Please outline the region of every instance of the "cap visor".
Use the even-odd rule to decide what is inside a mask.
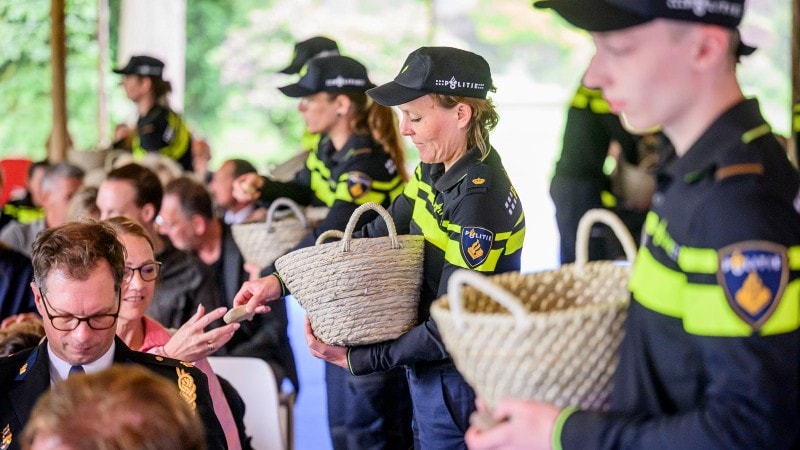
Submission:
[[[317,92],[315,92],[309,89],[303,87],[296,83],[278,88],[285,96],[297,98],[302,97],[309,96]]]
[[[122,68],[111,69],[113,73],[126,75],[130,74],[130,71],[126,68],[128,67],[124,67]]]
[[[405,87],[393,81],[368,90],[366,92],[376,103],[386,106],[394,106],[404,104],[423,96],[426,92]]]
[[[618,30],[642,24],[652,20],[648,18],[643,18],[627,11],[611,5],[601,0],[542,0],[534,2],[533,6],[542,9],[552,8],[569,23],[579,28],[592,32],[601,32]]]
[[[287,74],[288,75],[297,74],[299,71],[301,67],[295,64],[290,64],[290,65],[283,69],[278,72],[279,73]]]

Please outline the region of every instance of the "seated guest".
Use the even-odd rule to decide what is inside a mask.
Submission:
[[[173,181],[166,186],[159,222],[160,230],[179,249],[193,252],[205,263],[211,267],[220,298],[232,300],[239,288],[250,277],[245,270],[243,257],[233,238],[230,227],[214,216],[211,198],[205,186],[190,178],[184,177]],[[256,316],[253,320],[243,322],[241,328],[226,345],[219,347],[218,356],[249,356],[263,359],[274,369],[279,387],[284,376],[291,381],[296,391],[299,386],[295,363],[287,332],[288,320],[285,299],[270,305],[272,310],[266,314]]]
[[[146,314],[168,328],[179,328],[193,316],[201,305],[209,312],[223,305],[214,287],[210,269],[194,255],[177,249],[171,242],[158,234],[155,221],[162,204],[163,188],[158,176],[151,170],[139,164],[128,164],[110,171],[100,186],[97,196],[97,205],[103,220],[119,216],[124,216],[138,223],[147,230],[154,242],[156,259],[162,263],[159,283],[155,292],[153,301]]]
[[[37,347],[0,359],[0,422],[5,450],[14,450],[20,448],[15,436],[20,436],[30,417],[35,401],[53,385],[78,372],[97,373],[116,363],[142,366],[171,381],[184,400],[196,411],[204,423],[206,444],[209,449],[227,449],[224,433],[214,412],[205,374],[191,364],[166,357],[133,351],[120,339],[115,339],[116,325],[120,310],[120,299],[125,267],[125,249],[113,229],[107,224],[94,221],[72,222],[42,231],[33,245],[34,280],[31,284],[38,312],[43,317],[46,339]]]
[[[256,169],[249,161],[242,159],[228,159],[213,173],[208,189],[214,201],[215,207],[219,209],[218,213],[227,225],[264,221],[266,217],[266,210],[258,206],[256,200],[248,201],[241,201],[233,196],[233,188],[234,182],[239,176],[249,173],[258,174]]]
[[[0,233],[0,240],[12,248],[30,257],[33,244],[36,237],[42,230],[59,226],[67,221],[67,210],[72,197],[82,185],[85,172],[79,167],[66,163],[59,163],[48,168],[41,181],[41,202],[45,217],[36,221],[26,224],[19,222],[10,222]]]
[[[120,310],[116,327],[118,336],[132,349],[191,362],[206,374],[215,411],[225,433],[229,449],[241,448],[236,424],[222,388],[206,357],[215,351],[215,347],[224,345],[233,335],[239,324],[235,323],[206,332],[204,327],[223,316],[227,308],[218,308],[206,315],[201,304],[197,313],[173,335],[159,323],[144,315],[152,300],[161,265],[155,259],[152,240],[142,226],[120,215],[107,221],[116,231],[126,250],[125,267]]]
[[[203,433],[202,423],[189,405],[180,396],[171,383],[143,368],[118,365],[97,373],[75,376],[55,385],[38,400],[22,436],[23,448],[33,450],[61,449],[68,450],[141,449],[160,450],[203,450],[207,447],[202,437]]]

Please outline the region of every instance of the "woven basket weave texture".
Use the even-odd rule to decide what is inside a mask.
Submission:
[[[315,246],[297,250],[278,258],[274,264],[292,294],[306,311],[315,334],[320,341],[334,345],[360,345],[394,339],[408,331],[416,324],[422,271],[424,240],[423,236],[407,235],[398,236],[391,217],[385,209],[375,203],[367,203],[355,209],[344,232],[326,232],[319,237]],[[385,237],[353,239],[352,234],[359,217],[367,210],[376,210],[386,222],[390,235]],[[342,241],[323,243],[330,236],[342,237]]]
[[[278,258],[293,248],[309,233],[311,225],[308,221],[304,212],[296,203],[287,198],[278,198],[270,204],[265,222],[232,225],[231,229],[234,239],[246,262],[254,263],[263,268],[270,265]],[[278,219],[281,215],[278,210],[279,206],[288,206],[293,214],[283,214],[282,218]]]
[[[490,408],[502,398],[507,397],[545,401],[561,407],[574,406],[589,410],[606,410],[629,301],[627,283],[630,273],[630,264],[611,261],[586,261],[586,251],[579,251],[576,263],[565,265],[555,270],[524,274],[513,272],[487,277],[466,270],[458,271],[451,276],[447,295],[435,301],[431,308],[431,314],[436,322],[444,342],[458,369]],[[585,236],[579,239],[578,246],[588,247],[588,235],[592,223],[599,221],[609,224],[623,243],[630,261],[634,258],[635,244],[618,218],[606,210],[591,210],[582,220],[578,231]]]

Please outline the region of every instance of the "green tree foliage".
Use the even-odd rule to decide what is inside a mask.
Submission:
[[[0,107],[4,112],[5,119],[0,124],[0,157],[11,155],[27,155],[35,159],[46,157],[45,141],[50,132],[52,109],[50,94],[51,89],[49,0],[32,0],[28,1],[0,0]],[[69,130],[77,147],[90,147],[97,141],[96,118],[97,105],[95,101],[97,60],[96,29],[96,2],[91,0],[67,0],[65,26],[68,37],[67,48],[67,79]]]

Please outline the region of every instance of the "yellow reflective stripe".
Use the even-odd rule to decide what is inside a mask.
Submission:
[[[678,318],[682,317],[681,293],[686,284],[686,279],[684,274],[669,269],[658,262],[646,247],[642,247],[638,253],[629,282],[629,288],[638,302],[647,308],[659,313],[672,317]]]
[[[599,114],[607,114],[611,112],[610,105],[602,98],[598,98],[590,100],[590,108],[594,113]]]
[[[647,213],[644,224],[644,229],[648,235],[654,234],[656,228],[659,222],[658,215],[651,211]]]
[[[525,228],[513,233],[509,237],[507,242],[505,246],[506,248],[506,254],[513,254],[522,249],[524,239],[525,235]]]
[[[771,133],[771,129],[770,125],[765,123],[744,133],[742,136],[742,142],[746,144],[751,142],[763,136]]]
[[[715,274],[718,269],[718,252],[713,249],[706,249],[686,247],[681,247],[679,253],[677,262],[682,271],[686,272],[704,274]]]
[[[743,337],[753,335],[753,329],[734,312],[726,297],[722,287],[715,285],[688,284],[684,290],[684,315],[683,319],[684,329],[691,334],[709,336]],[[776,309],[768,321],[761,327],[759,334],[763,336],[779,334],[794,331],[800,328],[800,305],[796,300],[800,294],[800,280],[794,280],[787,285]]]
[[[617,207],[618,201],[615,195],[610,192],[606,190],[602,190],[600,195],[601,197],[601,202],[604,207],[611,209]]]
[[[317,149],[321,138],[321,135],[317,133],[311,133],[306,130],[300,140],[300,146],[301,150],[308,150],[313,151]]]
[[[3,206],[3,212],[17,221],[23,224],[28,224],[44,218],[44,210],[38,208],[26,206],[19,206],[11,204],[7,204]]]
[[[790,270],[800,270],[800,246],[793,246],[787,249],[787,256]]]
[[[168,125],[173,128],[175,135],[172,141],[167,146],[160,149],[160,153],[176,161],[180,159],[189,149],[190,134],[185,124],[177,114],[173,112],[169,112],[167,119]]]
[[[568,406],[561,411],[558,415],[552,432],[551,439],[551,446],[552,450],[563,450],[561,439],[563,428],[569,416],[579,410],[573,406]]]

